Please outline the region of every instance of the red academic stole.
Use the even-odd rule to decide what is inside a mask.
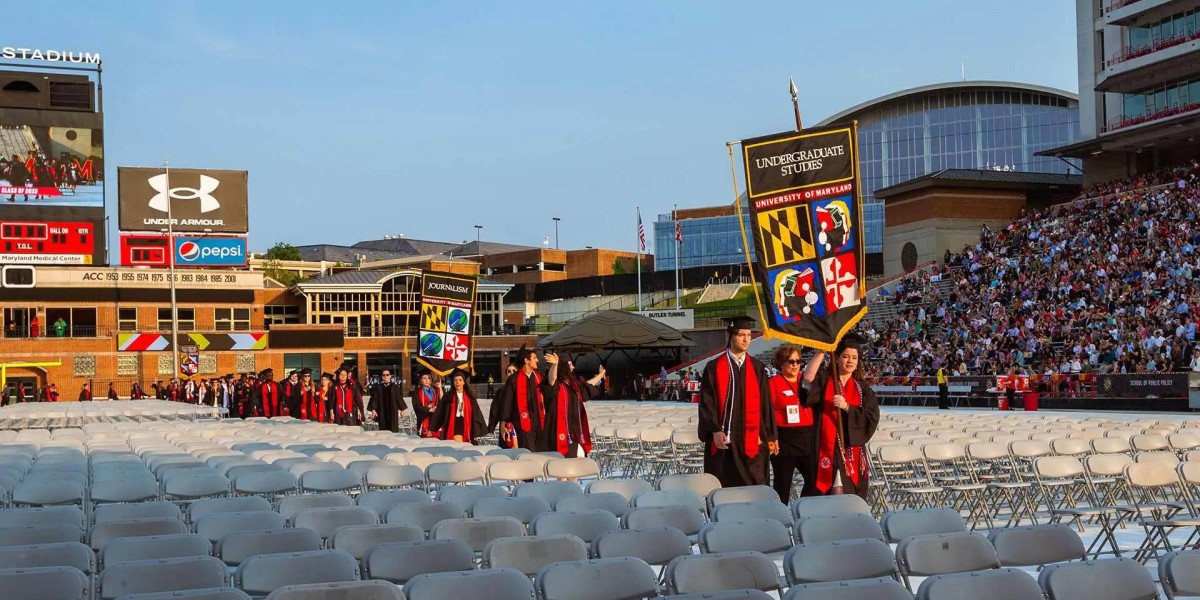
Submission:
[[[418,397],[421,404],[426,410],[428,414],[432,414],[436,407],[436,399],[434,396],[434,387],[426,388],[422,386],[418,388]],[[428,430],[429,415],[419,423],[419,432],[422,437],[430,437],[434,436]]]
[[[568,456],[571,441],[576,441],[583,447],[585,454],[590,454],[592,446],[586,412],[582,408],[583,396],[577,382],[562,382],[558,387],[556,402],[557,406],[556,414],[557,434],[557,451],[565,457],[573,458],[575,456]],[[569,431],[570,394],[572,390],[579,396],[581,405],[579,411],[580,428],[581,440],[572,440],[573,433]]]
[[[354,412],[354,401],[351,385],[348,381],[346,385],[335,385],[333,389],[335,402],[335,407],[339,417],[344,418],[347,414],[352,415]]]
[[[532,426],[528,396],[528,378],[523,371],[517,374],[515,385],[519,415],[520,427],[522,431],[528,432],[532,431]],[[535,384],[537,410],[540,418],[539,422],[544,428],[545,420],[544,401],[540,387],[542,379],[538,372],[533,370],[532,374]]]
[[[308,387],[302,387],[301,392],[300,413],[299,418],[303,420],[307,420],[311,412],[310,405],[313,399],[314,390]]]
[[[312,409],[314,412],[315,420],[322,423],[327,422],[328,416],[328,393],[325,389],[321,388],[314,393],[312,403],[313,401]]]
[[[443,429],[443,435],[440,439],[449,440],[453,440],[456,435],[460,435],[464,442],[471,442],[471,428],[473,415],[471,401],[464,392],[463,401],[463,431],[456,433],[455,428],[457,409],[458,396],[456,392],[450,391],[451,403],[450,411],[447,417],[447,424]]]
[[[269,382],[260,384],[260,395],[262,399],[264,414],[267,417],[280,416],[277,388],[273,382]]]
[[[817,490],[824,493],[831,489],[834,479],[836,446],[841,427],[841,411],[831,404],[835,393],[833,377],[828,381],[824,394],[824,406],[821,413],[816,484]],[[851,448],[842,448],[846,453],[842,459],[848,477],[853,485],[858,486],[860,474],[859,466],[862,465],[862,447],[856,446]],[[862,401],[858,383],[851,377],[842,394],[850,407],[861,407]]]
[[[752,364],[745,363],[744,417],[744,451],[750,459],[758,456],[760,443],[759,439],[760,429],[761,390],[756,370]],[[736,395],[731,372],[733,359],[727,351],[723,357],[716,360],[716,384],[718,407],[717,411],[721,428],[728,422],[733,427],[731,414],[726,418],[726,410],[732,410],[731,404]],[[713,443],[710,448],[710,453],[715,454],[718,450]],[[731,432],[725,432],[733,442]]]

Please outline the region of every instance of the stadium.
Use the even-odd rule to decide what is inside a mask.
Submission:
[[[728,206],[677,210],[653,227],[664,248],[646,295],[622,261],[642,261],[642,253],[525,246],[387,238],[348,246],[306,246],[298,259],[249,258],[246,171],[171,170],[120,168],[120,257],[108,265],[99,55],[50,51],[85,71],[46,75],[0,71],[0,308],[5,318],[0,381],[43,390],[63,381],[63,402],[6,394],[0,412],[0,598],[84,600],[547,600],[722,599],[1133,600],[1200,596],[1200,346],[1195,339],[1200,310],[1200,161],[1194,146],[1199,11],[1187,0],[1079,1],[1080,93],[1007,82],[960,82],[902,90],[841,111],[816,127],[857,121],[866,218],[841,201],[827,231],[857,230],[878,271],[862,279],[864,316],[824,363],[747,323],[756,292],[742,281],[743,226]],[[261,377],[201,399],[123,399],[134,384],[181,375],[244,373]],[[466,353],[479,360],[427,383],[428,358]],[[215,216],[155,204],[226,193]],[[313,389],[288,382],[303,373],[333,379]],[[51,53],[3,48],[5,61]],[[105,384],[121,388],[116,400],[102,401]]]

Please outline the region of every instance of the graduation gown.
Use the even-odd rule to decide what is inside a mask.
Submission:
[[[527,375],[521,369],[508,379],[498,398],[499,405],[492,427],[501,422],[512,423],[515,429],[516,447],[525,448],[533,452],[549,450],[546,440],[549,434],[545,431],[544,378],[537,370]],[[524,388],[524,398],[519,398],[519,388]],[[525,378],[523,386],[519,378]]]
[[[766,371],[761,363],[747,354],[740,368],[730,360],[730,354],[726,352],[708,363],[702,375],[700,401],[698,408],[698,436],[706,445],[704,457],[704,471],[718,477],[724,488],[751,485],[768,485],[769,461],[768,442],[776,441],[777,437]],[[728,374],[732,380],[732,406],[727,405],[728,388],[719,390],[720,367],[734,365]],[[725,430],[727,422],[729,427],[730,442],[727,449],[717,449],[714,443],[714,434]],[[748,424],[746,418],[748,401],[754,402],[759,417]],[[747,390],[749,377],[753,379],[752,390]]]
[[[543,385],[543,395],[546,400],[546,419],[548,434],[549,450],[557,451],[565,457],[571,458],[590,454],[592,443],[589,424],[584,403],[599,396],[602,391],[596,386],[591,385],[584,381],[579,381],[573,386],[560,381],[553,386]],[[582,447],[583,453],[578,452]]]
[[[343,425],[361,425],[360,416],[363,410],[361,393],[358,386],[350,381],[345,384],[334,383],[330,391],[330,399],[334,416],[334,422]]]
[[[426,436],[430,430],[428,426],[428,419],[433,412],[441,395],[436,387],[429,387],[417,386],[413,391],[411,397],[412,404],[416,419],[417,429],[418,435]]]
[[[377,412],[377,420],[380,430],[399,432],[399,412],[407,409],[407,405],[403,398],[403,392],[399,384],[393,383],[379,383],[371,387],[371,395],[368,406],[368,410]]]
[[[464,399],[463,416],[458,419],[457,394],[452,390],[442,395],[429,419],[429,429],[438,439],[451,440],[456,436],[461,436],[462,441],[472,443],[486,432],[486,426],[483,414],[476,399],[469,393],[464,393]]]
[[[876,431],[880,418],[880,411],[876,395],[867,383],[855,381],[861,401],[861,406],[851,406],[842,413],[840,420],[844,442],[852,449],[856,447],[862,448],[859,482],[856,486],[847,474],[842,452],[832,451],[832,466],[840,476],[844,492],[857,494],[865,499],[868,495],[869,477],[865,456],[867,443]],[[828,370],[822,370],[810,386],[804,404],[813,408],[815,445],[814,456],[817,463],[817,480],[820,480],[820,449],[823,445],[822,424],[826,412],[839,410],[826,401],[826,389],[830,382],[831,376]],[[826,493],[813,489],[819,495]]]
[[[282,416],[282,407],[280,395],[280,386],[276,382],[268,380],[269,381],[259,381],[255,386],[253,390],[252,401],[256,409],[261,407],[262,415],[269,418]]]
[[[299,382],[293,383],[289,380],[280,385],[282,389],[281,398],[281,405],[286,408],[286,415],[299,419],[301,414],[302,394],[302,384]]]

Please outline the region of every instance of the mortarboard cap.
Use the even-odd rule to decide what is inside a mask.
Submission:
[[[312,373],[312,369],[310,368],[304,368],[299,371],[300,376],[310,376]]]
[[[756,322],[754,318],[744,315],[739,316],[729,317],[724,318],[727,326],[726,328],[728,333],[743,329],[753,330]]]
[[[469,373],[463,369],[454,369],[450,374],[449,378],[451,381],[456,377],[460,376],[464,378],[464,382],[470,382],[471,377]]]
[[[324,372],[320,375],[322,379],[328,379],[332,381],[334,379],[334,375],[328,372]]]

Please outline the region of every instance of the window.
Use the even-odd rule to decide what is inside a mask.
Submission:
[[[264,325],[268,330],[272,324],[301,324],[300,307],[296,305],[267,305],[263,307],[264,315]]]
[[[137,321],[137,309],[133,307],[127,308],[118,308],[118,330],[121,332],[135,332],[138,330]]]
[[[319,377],[321,370],[321,353],[288,353],[284,355],[284,372],[289,373],[294,370],[298,370],[306,368],[313,370],[313,378],[314,382],[319,381]]]
[[[250,308],[215,308],[214,313],[215,331],[250,331]]]
[[[180,331],[195,331],[195,308],[178,308],[178,326]],[[157,318],[158,331],[169,331],[172,329],[171,308],[159,308]]]

